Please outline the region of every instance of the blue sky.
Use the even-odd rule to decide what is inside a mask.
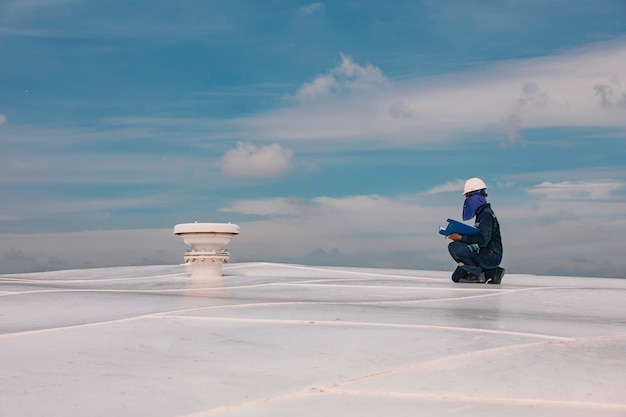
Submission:
[[[435,233],[448,217],[460,218],[462,182],[477,175],[489,185],[489,199],[502,222],[506,267],[510,272],[626,277],[626,261],[619,246],[626,231],[626,6],[625,1],[396,1],[389,4],[365,0],[325,2],[289,1],[192,1],[0,0],[0,254],[0,273],[50,269],[181,262],[184,245],[171,232],[175,224],[189,221],[238,223],[242,232],[230,245],[232,261],[266,261],[452,270],[444,239]]]

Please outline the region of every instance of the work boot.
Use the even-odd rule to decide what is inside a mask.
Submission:
[[[501,284],[502,277],[504,276],[505,270],[504,268],[498,267],[496,268],[495,269],[495,273],[493,277],[487,282],[490,284]]]
[[[452,275],[452,280],[457,283],[461,280],[466,278],[469,274],[469,273],[459,266],[455,270]]]
[[[484,283],[486,282],[486,278],[484,272],[482,272],[479,277],[473,276],[475,275],[468,274],[468,276],[460,279],[459,282],[464,283]]]

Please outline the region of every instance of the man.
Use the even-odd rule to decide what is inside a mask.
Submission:
[[[475,235],[462,235],[454,233],[447,237],[453,241],[448,246],[449,253],[458,265],[452,276],[453,282],[467,282],[500,284],[505,270],[499,266],[502,260],[503,250],[499,223],[490,205],[486,200],[487,195],[486,190],[488,186],[479,178],[471,178],[465,182],[463,195],[466,197],[463,209],[463,220],[467,221],[475,216],[475,227],[479,229],[479,233]]]

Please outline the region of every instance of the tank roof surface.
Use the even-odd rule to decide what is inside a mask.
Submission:
[[[6,275],[0,276],[0,416],[149,416],[153,417],[250,416],[411,416],[415,415],[510,416],[626,416],[626,323],[624,306],[626,279],[505,275],[502,285],[453,284],[448,272],[330,267],[261,263],[225,264],[223,278],[193,283],[181,265],[107,268]]]

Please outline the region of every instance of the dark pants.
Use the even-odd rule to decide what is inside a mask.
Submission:
[[[487,271],[496,268],[501,263],[502,256],[486,249],[482,249],[479,253],[472,252],[468,244],[459,241],[455,241],[448,244],[448,249],[451,256],[459,265],[452,275],[452,280],[456,282],[465,277],[469,274],[479,278],[481,272],[485,271],[487,276]]]

